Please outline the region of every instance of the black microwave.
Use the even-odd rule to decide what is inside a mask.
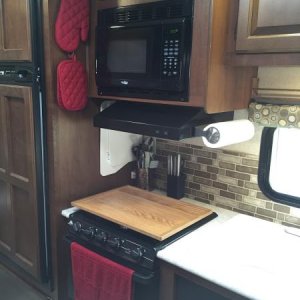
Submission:
[[[96,82],[99,96],[113,96],[179,101],[188,101],[190,57],[192,41],[193,0],[168,0],[108,9],[99,10],[97,15],[96,42]]]

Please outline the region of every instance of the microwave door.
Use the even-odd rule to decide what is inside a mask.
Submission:
[[[162,51],[159,35],[161,32],[161,24],[156,26],[134,27],[123,27],[115,28],[113,27],[107,28],[106,32],[99,33],[99,49],[97,57],[97,72],[102,73],[102,76],[97,76],[98,80],[98,86],[103,87],[109,86],[133,88],[154,88],[158,85],[160,69],[160,55]]]

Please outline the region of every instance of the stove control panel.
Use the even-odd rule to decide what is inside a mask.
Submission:
[[[101,225],[97,224],[93,224],[84,220],[77,220],[70,218],[68,229],[69,233],[76,237],[79,242],[82,241],[89,244],[96,248],[100,251],[103,250],[112,254],[116,256],[132,262],[141,266],[148,268],[153,268],[156,256],[156,252],[153,248],[143,245],[134,239],[131,239],[130,237],[122,235],[122,231],[116,233],[116,230],[105,227],[107,226],[102,227]]]
[[[121,238],[115,237],[110,237],[107,241],[108,246],[112,248],[117,250],[120,249],[121,245],[123,244],[123,240],[119,239]]]
[[[107,239],[107,235],[105,231],[96,229],[95,240],[101,243],[106,243]]]

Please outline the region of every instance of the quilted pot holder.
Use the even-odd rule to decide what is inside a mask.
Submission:
[[[87,75],[84,66],[80,62],[76,60],[75,54],[71,59],[61,61],[57,68],[57,93],[58,103],[60,107],[70,111],[75,111],[84,109],[86,107],[88,99],[87,98]]]
[[[72,52],[76,50],[79,46],[80,40],[84,42],[88,40],[89,24],[89,0],[61,0],[61,2],[56,21],[55,26],[55,38],[58,45],[61,49],[67,52]]]

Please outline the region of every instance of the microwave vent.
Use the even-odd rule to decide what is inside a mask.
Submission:
[[[189,15],[192,13],[186,9],[191,6],[186,5],[186,1],[167,1],[167,3],[161,3],[157,2],[146,5],[136,5],[127,7],[123,7],[112,11],[112,15],[107,21],[112,24],[119,24],[140,22],[158,20],[172,18],[179,18],[183,16]]]
[[[120,12],[115,14],[115,18],[114,18],[117,23],[122,23],[135,22],[139,20],[139,11],[137,10],[129,10],[131,11],[126,11]]]
[[[133,9],[129,10],[119,11],[115,13],[113,19],[114,19],[114,23],[130,23],[142,21],[146,20],[150,20],[152,19],[151,16],[152,11],[150,10],[146,10]]]
[[[169,18],[173,18],[180,17],[180,16],[182,13],[182,5],[178,4],[180,5],[174,5],[168,8],[168,9],[167,13]]]

